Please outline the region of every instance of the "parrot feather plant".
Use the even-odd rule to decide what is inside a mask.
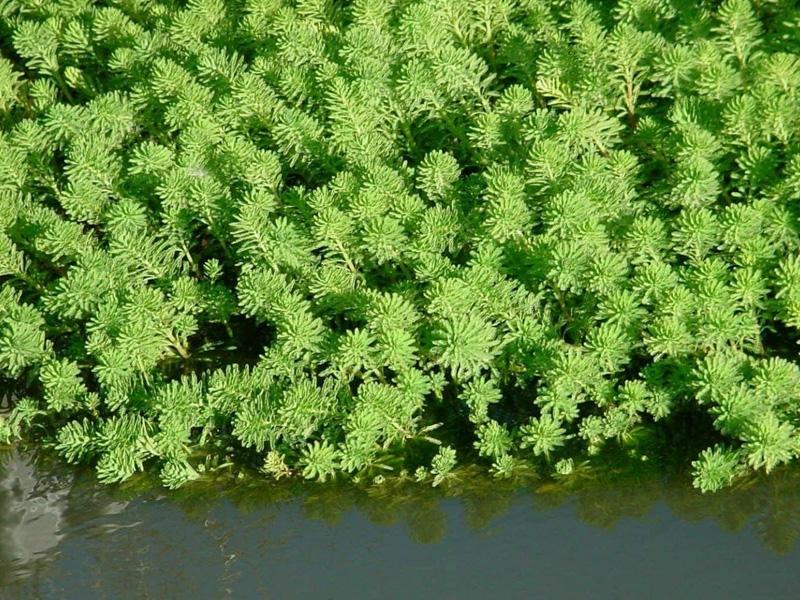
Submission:
[[[0,385],[16,399],[12,412],[0,417],[0,442],[27,437],[52,445],[67,461],[94,464],[100,481],[120,482],[145,469],[159,472],[164,485],[175,488],[203,475],[210,456],[227,453],[243,465],[255,462],[265,476],[319,479],[408,472],[436,486],[458,479],[458,462],[475,461],[502,478],[532,464],[566,476],[604,449],[686,426],[700,445],[691,464],[697,488],[714,491],[740,476],[789,464],[800,455],[800,236],[800,7],[788,0],[352,0],[1,0],[0,5]]]

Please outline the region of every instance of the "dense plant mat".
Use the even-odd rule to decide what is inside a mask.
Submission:
[[[693,465],[696,486],[715,491],[749,470],[770,470],[800,455],[800,372],[796,361],[800,313],[800,10],[789,0],[625,0],[618,3],[556,0],[233,0],[0,0],[0,386],[15,397],[13,411],[0,418],[0,442],[24,436],[49,442],[68,460],[95,464],[101,481],[120,481],[143,469],[158,471],[165,486],[176,487],[232,460],[259,464],[266,476],[319,478],[402,474],[437,485],[449,480],[457,463],[478,463],[500,478],[541,467],[565,475],[611,445],[639,448],[647,437],[697,445]]]

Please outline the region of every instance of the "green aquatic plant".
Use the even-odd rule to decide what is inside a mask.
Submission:
[[[800,41],[800,11],[790,1],[395,0],[190,0],[0,1],[0,385],[17,397],[11,414],[0,416],[0,443],[26,436],[50,443],[69,461],[95,464],[101,480],[115,483],[151,467],[173,488],[232,462],[275,477],[413,477],[437,486],[455,485],[455,463],[479,462],[501,480],[539,465],[568,479],[610,445],[645,454],[647,439],[677,435],[689,426],[698,446],[694,484],[705,491],[719,490],[745,472],[774,470],[800,455],[800,375],[797,360],[800,320]]]

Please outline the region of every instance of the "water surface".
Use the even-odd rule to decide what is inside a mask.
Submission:
[[[299,497],[244,484],[228,489],[183,490],[177,494],[141,493],[94,485],[38,463],[35,457],[14,452],[3,454],[0,492],[0,597],[7,599],[156,598],[160,599],[249,598],[290,599],[567,599],[600,598],[788,600],[800,598],[800,548],[796,542],[800,523],[800,488],[796,475],[775,476],[723,494],[702,496],[686,486],[654,480],[614,486],[597,486],[571,494],[550,485],[537,491],[491,492],[448,498],[433,490],[415,493],[377,488],[365,491],[313,488]]]

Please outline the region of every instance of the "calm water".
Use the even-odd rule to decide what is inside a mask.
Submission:
[[[300,498],[243,485],[224,494],[214,488],[165,496],[95,486],[44,467],[31,457],[8,452],[0,456],[0,599],[138,598],[171,599],[237,598],[302,599],[628,599],[676,599],[775,600],[800,598],[800,478],[783,475],[717,497],[701,496],[683,486],[654,482],[594,488],[570,496],[551,486],[538,492],[488,493],[458,498],[442,498],[436,493],[393,493],[380,487],[366,493],[318,488]]]

